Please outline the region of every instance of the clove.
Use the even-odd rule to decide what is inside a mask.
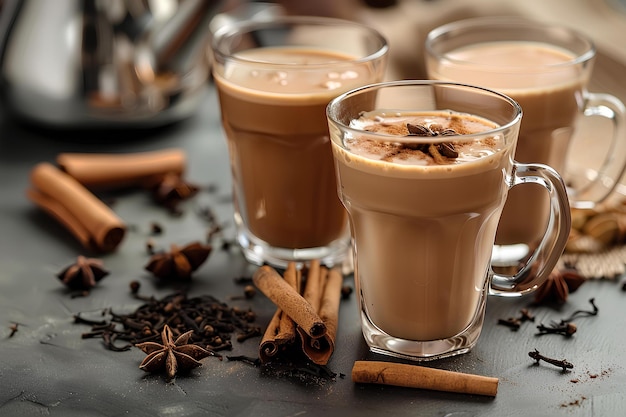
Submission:
[[[534,316],[528,311],[529,310],[525,308],[520,310],[520,316],[516,318],[512,317],[505,319],[499,319],[497,323],[511,328],[511,330],[516,331],[520,328],[523,322],[530,321],[534,322],[535,320]]]
[[[10,331],[9,338],[13,337],[15,334],[16,332],[17,334],[19,324],[17,323],[12,323],[9,327]]]
[[[566,360],[565,359],[559,360],[551,358],[541,355],[539,351],[536,349],[533,351],[527,353],[531,358],[535,360],[537,365],[543,360],[543,361],[558,367],[562,368],[563,373],[568,369],[573,369],[574,365]]]
[[[559,334],[563,335],[567,337],[571,337],[577,331],[577,327],[574,323],[568,322],[565,322],[556,324],[554,323],[550,326],[546,326],[542,324],[538,325],[537,328],[540,332],[536,335],[553,334]]]
[[[511,328],[511,330],[516,331],[520,328],[521,324],[521,322],[519,319],[511,317],[512,318],[504,319],[498,319],[498,324],[501,325]]]

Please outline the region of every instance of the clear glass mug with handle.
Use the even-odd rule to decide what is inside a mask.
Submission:
[[[589,38],[570,28],[511,17],[462,19],[431,30],[425,43],[427,73],[430,79],[467,83],[497,90],[511,97],[520,104],[524,112],[515,157],[516,161],[544,163],[554,168],[566,179],[571,207],[591,208],[608,197],[622,178],[626,165],[626,111],[623,103],[611,94],[589,92],[587,88],[596,56],[595,46]],[[497,246],[493,258],[503,265],[514,265],[527,259],[529,248],[536,246],[548,220],[548,195],[539,188],[526,187],[512,190],[502,216],[496,237]],[[589,144],[584,150],[584,156],[572,154],[573,144],[584,139],[574,135],[581,123],[596,124],[603,119],[606,128],[583,141]]]
[[[413,360],[435,359],[467,352],[475,345],[481,332],[488,295],[518,296],[532,292],[545,280],[559,259],[568,237],[571,221],[566,188],[559,174],[549,166],[534,163],[524,164],[513,160],[522,113],[519,104],[505,95],[479,87],[435,81],[397,81],[366,86],[341,95],[330,102],[327,111],[340,198],[348,212],[354,252],[355,278],[363,334],[372,351]],[[491,267],[491,257],[497,225],[510,188],[528,188],[531,184],[545,189],[549,195],[550,217],[547,229],[526,265],[514,276],[495,274]]]

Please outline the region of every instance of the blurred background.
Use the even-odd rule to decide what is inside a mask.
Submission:
[[[13,118],[51,128],[153,128],[182,120],[196,113],[210,77],[210,56],[208,45],[212,32],[233,20],[273,14],[298,14],[332,16],[366,23],[380,30],[390,42],[390,62],[387,79],[425,78],[422,46],[428,32],[439,25],[456,20],[479,16],[523,16],[553,24],[562,24],[576,28],[593,39],[599,48],[597,66],[600,76],[594,78],[591,87],[615,94],[624,101],[624,67],[626,63],[626,49],[623,44],[626,34],[626,0],[352,0],[280,0],[263,2],[239,0],[0,0],[0,93],[3,109]]]

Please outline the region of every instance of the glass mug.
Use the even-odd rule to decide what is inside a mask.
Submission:
[[[386,40],[375,30],[356,23],[330,18],[287,16],[267,20],[247,21],[231,24],[216,32],[213,42],[213,73],[218,93],[223,127],[228,143],[233,183],[237,240],[248,260],[258,264],[267,263],[283,267],[290,261],[317,259],[326,264],[340,263],[348,252],[350,243],[346,214],[336,194],[336,182],[325,111],[326,106],[333,97],[358,86],[382,80],[385,70],[388,47]]]
[[[532,292],[545,280],[556,264],[567,241],[571,220],[566,188],[559,174],[553,168],[539,164],[522,164],[513,160],[522,112],[520,106],[506,95],[478,87],[446,82],[409,80],[374,84],[345,93],[331,101],[327,110],[340,197],[349,214],[355,266],[355,280],[364,338],[372,351],[413,360],[435,359],[467,352],[475,345],[481,331],[488,294],[516,296]],[[550,221],[543,237],[528,262],[516,275],[495,274],[490,265],[497,225],[509,190],[522,184],[542,186],[550,196]]]
[[[451,23],[432,30],[427,37],[425,45],[427,74],[430,79],[449,81],[478,85],[502,92],[520,103],[524,113],[515,157],[516,161],[542,163],[554,168],[566,178],[571,207],[591,208],[609,196],[621,178],[626,167],[626,112],[620,100],[610,95],[590,93],[587,88],[596,52],[593,43],[583,35],[571,29],[517,18],[474,18]],[[514,265],[527,258],[527,252],[538,242],[548,220],[548,195],[541,188],[525,187],[511,191],[496,236],[495,260],[503,265]],[[582,116],[598,116],[608,118],[614,134],[599,145],[606,153],[596,170],[585,167],[573,168],[570,163],[574,159],[567,153],[571,146],[575,125]]]

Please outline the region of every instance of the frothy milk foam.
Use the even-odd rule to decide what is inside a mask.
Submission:
[[[515,157],[517,161],[525,163],[544,163],[563,173],[567,151],[573,132],[573,125],[579,111],[588,74],[577,65],[571,65],[576,56],[567,50],[543,42],[509,41],[497,41],[473,44],[445,53],[452,60],[444,59],[436,63],[431,61],[428,69],[430,78],[467,83],[495,89],[511,97],[520,104],[524,112]],[[537,186],[511,189],[503,214],[496,241],[502,244],[526,242],[533,243],[543,235],[548,217],[548,194]],[[454,60],[463,62],[458,65]]]
[[[365,304],[361,306],[374,324],[391,336],[404,339],[425,341],[449,338],[463,331],[473,319],[483,292],[499,217],[507,192],[504,180],[512,165],[512,145],[505,145],[502,137],[490,136],[475,142],[466,142],[456,147],[459,157],[438,162],[424,152],[393,142],[375,142],[365,133],[359,132],[348,138],[333,138],[333,146],[340,178],[342,199],[350,215],[352,231],[357,247],[356,273]],[[452,128],[458,133],[474,133],[493,129],[495,124],[482,118],[450,112],[400,113],[387,112],[368,114],[353,122],[353,128],[402,136],[407,134],[406,123],[426,125],[436,124]],[[343,142],[346,149],[337,144]]]
[[[365,63],[355,64],[350,62],[354,57],[324,50],[286,47],[252,49],[236,55],[244,61],[225,67],[224,75],[214,74],[220,100],[223,125],[227,136],[235,186],[235,199],[236,209],[253,235],[274,246],[284,248],[307,248],[323,246],[346,235],[346,213],[337,196],[335,175],[324,108],[332,98],[356,86],[377,80],[380,76],[377,69]],[[270,66],[265,68],[258,61],[285,64],[281,72]]]

